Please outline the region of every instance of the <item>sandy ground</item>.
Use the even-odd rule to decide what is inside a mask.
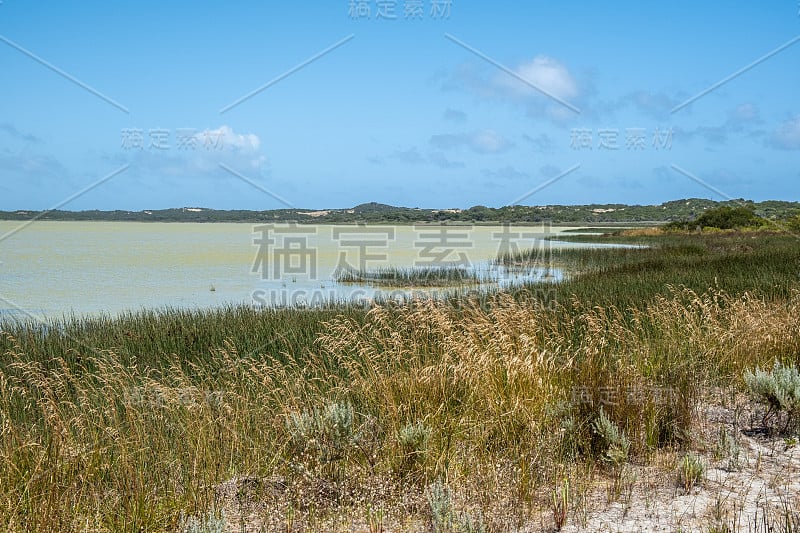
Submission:
[[[738,432],[739,455],[737,461],[729,454],[721,453],[715,444],[721,427],[733,432],[735,425],[730,422],[733,414],[729,409],[709,409],[709,417],[703,425],[705,447],[694,452],[708,464],[703,480],[688,493],[677,481],[676,468],[666,470],[657,466],[632,468],[635,478],[632,491],[616,501],[595,508],[583,517],[571,517],[572,521],[561,531],[606,531],[623,532],[646,531],[783,531],[782,525],[786,518],[793,520],[796,528],[800,523],[800,447],[788,445],[784,438],[746,430]]]
[[[703,480],[688,492],[677,481],[678,462],[684,452],[661,458],[663,463],[645,467],[631,466],[632,489],[616,500],[604,505],[597,502],[582,516],[571,515],[571,521],[561,531],[568,532],[587,531],[627,532],[723,531],[738,532],[796,531],[800,524],[800,447],[788,439],[762,430],[760,413],[750,405],[739,404],[736,409],[710,405],[701,414],[694,453],[703,459],[707,467]],[[720,445],[720,429],[736,439],[734,446]]]

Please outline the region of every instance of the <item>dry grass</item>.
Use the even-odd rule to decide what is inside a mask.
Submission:
[[[676,290],[640,309],[599,308],[576,300],[554,310],[500,296],[489,306],[455,307],[436,301],[417,301],[405,306],[378,306],[363,320],[342,317],[331,320],[314,348],[296,363],[240,355],[230,343],[214,352],[212,363],[185,363],[176,358],[158,372],[135,361],[123,361],[111,350],[96,354],[75,354],[75,359],[29,360],[14,338],[7,339],[16,346],[3,355],[4,372],[0,376],[0,479],[0,522],[6,531],[126,530],[174,528],[181,511],[196,515],[217,505],[216,486],[238,474],[279,480],[276,500],[296,507],[305,520],[321,519],[336,510],[391,504],[416,491],[419,497],[405,507],[409,516],[425,517],[424,488],[439,478],[475,497],[483,518],[496,525],[498,505],[518,505],[520,521],[543,501],[571,463],[599,460],[605,450],[591,427],[601,407],[630,440],[632,457],[645,459],[658,449],[686,444],[704,384],[736,381],[743,369],[800,354],[800,294],[784,302],[767,302],[755,297]],[[351,446],[335,456],[305,456],[288,445],[286,417],[314,408],[322,409],[332,401],[350,402],[354,410]],[[405,426],[419,422],[432,429],[424,454],[407,467],[397,436]],[[508,492],[501,497],[478,489],[501,478]],[[262,506],[264,521],[275,513]]]
[[[634,237],[649,236],[659,236],[663,233],[663,229],[659,227],[651,227],[649,228],[640,228],[624,230],[620,232],[621,235]]]

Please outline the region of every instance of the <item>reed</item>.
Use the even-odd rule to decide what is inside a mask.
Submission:
[[[469,285],[474,285],[482,283],[487,280],[478,271],[462,266],[434,266],[432,267],[413,267],[407,268],[389,267],[361,270],[351,270],[345,269],[337,271],[334,276],[335,281],[342,283],[364,284],[368,285],[394,287],[439,287]]]
[[[301,523],[314,530],[336,513],[352,516],[387,508],[380,521],[430,520],[426,496],[433,486],[448,486],[448,517],[466,517],[488,530],[509,527],[509,514],[529,512],[536,504],[547,510],[555,486],[567,486],[568,472],[619,467],[614,461],[646,461],[661,450],[685,445],[700,401],[712,386],[743,388],[742,369],[800,363],[800,295],[796,270],[800,255],[792,237],[739,235],[727,237],[666,236],[642,250],[566,251],[584,266],[583,274],[551,286],[548,305],[542,305],[541,284],[454,300],[421,299],[364,307],[338,305],[319,309],[255,309],[243,307],[193,311],[169,309],[95,318],[72,317],[44,324],[6,321],[0,329],[0,528],[5,531],[174,531],[193,517],[216,517],[222,484],[238,479],[253,480],[259,522],[279,530]]]

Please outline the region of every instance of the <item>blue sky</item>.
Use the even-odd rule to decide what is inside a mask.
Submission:
[[[509,204],[656,203],[686,197],[800,200],[800,7],[796,0],[764,2],[525,2],[336,0],[293,2],[46,2],[3,0],[0,4],[0,209],[141,209],[192,206],[251,209],[348,207],[367,201],[422,207],[500,206]]]

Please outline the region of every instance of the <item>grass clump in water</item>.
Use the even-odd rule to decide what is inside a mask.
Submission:
[[[472,269],[462,266],[436,266],[432,267],[414,267],[408,268],[386,267],[367,270],[351,270],[345,269],[337,271],[334,276],[335,281],[342,283],[349,283],[396,287],[436,287],[447,286],[472,285],[483,283],[485,279]]]

